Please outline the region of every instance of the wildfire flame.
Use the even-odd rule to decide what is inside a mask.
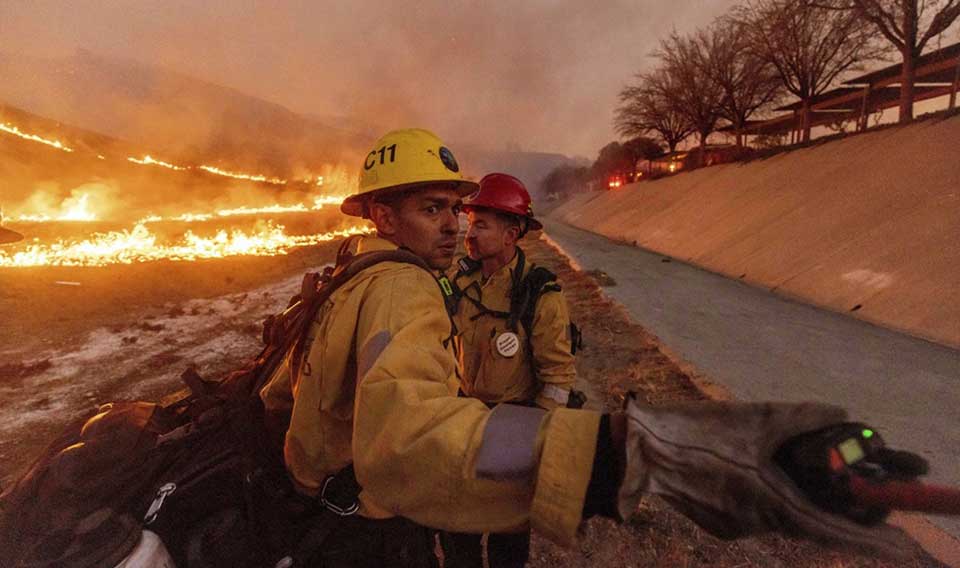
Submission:
[[[84,221],[88,222],[97,220],[97,216],[89,208],[89,194],[81,194],[75,203],[69,206],[64,201],[65,210],[54,218],[48,215],[18,215],[17,220],[21,222],[46,222],[54,220],[61,221]]]
[[[150,155],[146,155],[142,158],[127,157],[128,161],[140,165],[157,166],[177,171],[183,171],[197,169],[205,171],[211,174],[242,180],[279,185],[286,185],[288,181],[278,177],[270,177],[260,174],[250,174],[225,170],[211,165],[181,166],[154,158]],[[0,131],[28,140],[44,144],[66,152],[75,151],[58,140],[44,138],[37,135],[25,132],[15,125],[8,123],[0,123]],[[324,182],[323,176],[318,176],[316,185],[322,186]],[[106,160],[106,157],[101,154],[96,154],[97,159]]]
[[[208,213],[189,212],[173,216],[164,217],[157,215],[149,215],[140,219],[137,223],[145,224],[166,221],[193,222],[200,222],[219,217],[306,212],[319,210],[328,205],[339,205],[343,202],[344,196],[321,196],[314,199],[313,205],[309,207],[302,203],[287,206],[276,204],[263,207],[249,207],[245,206],[229,209],[223,209]],[[65,221],[88,222],[97,221],[98,217],[90,208],[88,194],[82,194],[73,206],[62,205],[63,211],[55,216],[42,214],[21,214],[14,219],[19,222],[40,223],[54,221]]]
[[[73,152],[73,150],[57,140],[46,139],[39,136],[21,131],[17,126],[7,123],[0,123],[0,131],[2,131],[19,137],[28,140],[44,144],[66,152]]]
[[[365,233],[369,230],[359,226],[344,230],[312,235],[287,235],[283,226],[270,223],[262,230],[249,234],[239,230],[230,231],[220,230],[212,237],[201,237],[188,230],[179,242],[172,244],[158,244],[158,238],[143,223],[139,223],[130,230],[94,234],[91,238],[77,242],[65,242],[61,240],[49,245],[34,244],[21,251],[10,254],[0,250],[0,267],[63,266],[104,266],[116,264],[128,264],[161,260],[180,261],[194,261],[200,259],[222,258],[241,255],[260,256],[286,255],[293,248],[313,245],[349,235]]]
[[[219,210],[213,213],[185,213],[171,217],[164,217],[153,215],[141,219],[139,223],[149,223],[165,221],[196,222],[207,221],[216,217],[226,217],[248,215],[306,212],[313,210],[320,210],[326,205],[340,205],[345,197],[339,196],[321,196],[314,199],[314,204],[309,208],[302,203],[288,206],[275,204],[263,207],[243,207]]]
[[[215,167],[205,165],[201,165],[197,167],[212,174],[239,179],[267,183],[277,185],[285,185],[288,181],[275,177],[271,178],[261,175],[255,175],[232,172],[223,170]]]
[[[155,165],[174,170],[181,171],[189,168],[179,166],[152,158],[149,154],[140,159],[129,157],[127,159],[128,161],[142,165]]]
[[[163,260],[188,261],[244,255],[261,256],[285,255],[293,248],[313,245],[340,237],[368,232],[362,225],[322,234],[288,235],[284,226],[270,221],[251,231],[219,229],[213,236],[202,236],[189,230],[174,242],[164,242],[169,238],[150,231],[149,224],[164,221],[206,221],[211,219],[245,215],[266,215],[309,212],[342,203],[344,195],[326,195],[314,198],[312,205],[305,203],[259,207],[244,206],[217,210],[212,212],[188,213],[167,217],[152,215],[137,221],[131,229],[93,234],[86,238],[43,242],[37,240],[17,250],[0,250],[0,267],[71,266],[102,266]],[[21,222],[74,221],[99,221],[98,217],[91,208],[91,196],[77,190],[58,207],[50,205],[51,199],[39,191],[29,200],[44,214],[22,214],[16,219]],[[286,185],[287,181],[281,178],[230,171],[207,165],[178,165],[145,155],[141,158],[130,156],[126,160],[139,165],[161,167],[176,171],[201,170],[209,174],[262,183]],[[325,165],[321,176],[310,172],[304,183],[327,186],[329,193],[349,193],[356,185],[356,179],[340,167]],[[0,131],[69,152],[75,151],[58,140],[48,139],[28,133],[9,123],[0,123]],[[95,151],[90,155],[105,161],[105,156]]]

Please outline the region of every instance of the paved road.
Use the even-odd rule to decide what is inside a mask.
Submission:
[[[910,448],[924,455],[932,464],[931,481],[960,486],[960,352],[825,310],[787,300],[769,292],[674,260],[663,263],[665,256],[614,241],[548,219],[546,233],[586,270],[601,269],[617,282],[604,290],[613,298],[625,305],[635,320],[659,337],[665,345],[742,400],[827,401],[848,407],[854,417],[877,427],[890,445]],[[932,521],[960,539],[960,518],[930,517]]]

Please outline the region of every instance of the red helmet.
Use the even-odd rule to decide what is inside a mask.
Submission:
[[[474,208],[486,208],[518,216],[526,220],[528,230],[538,230],[542,228],[542,224],[534,218],[530,196],[523,183],[518,179],[507,174],[499,173],[492,173],[483,177],[479,183],[479,190],[465,201],[463,207],[465,211]]]

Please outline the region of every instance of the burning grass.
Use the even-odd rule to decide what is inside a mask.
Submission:
[[[292,249],[316,244],[367,231],[363,226],[317,234],[293,235],[287,233],[285,227],[268,221],[254,232],[220,229],[212,236],[201,236],[188,229],[176,242],[164,243],[143,223],[136,224],[132,229],[105,233],[96,233],[89,238],[72,242],[59,240],[49,245],[33,244],[25,246],[23,250],[7,253],[0,250],[0,268],[44,266],[101,266],[165,260],[170,261],[189,261],[236,256],[272,256],[286,254]]]

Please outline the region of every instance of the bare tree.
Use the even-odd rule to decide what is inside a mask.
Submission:
[[[661,44],[655,55],[661,59],[665,72],[675,87],[671,95],[671,101],[676,111],[684,117],[700,138],[700,149],[697,159],[697,166],[702,166],[708,137],[715,130],[721,114],[720,105],[725,93],[722,89],[703,69],[714,67],[712,56],[707,47],[692,37],[683,37],[674,30]]]
[[[674,100],[674,92],[678,90],[662,68],[651,72],[638,74],[635,84],[624,87],[619,95],[620,103],[615,116],[615,129],[623,137],[634,137],[651,135],[663,142],[668,148],[670,153],[676,152],[676,146],[694,131],[683,115],[676,111]]]
[[[816,3],[822,7],[844,9],[855,13],[868,22],[877,30],[895,47],[902,57],[902,66],[899,121],[903,123],[911,121],[913,117],[915,70],[916,61],[930,41],[944,32],[960,17],[960,0],[822,0]]]
[[[749,118],[778,98],[782,91],[782,84],[772,64],[749,50],[748,36],[741,27],[741,23],[731,18],[718,19],[709,29],[697,31],[693,39],[699,45],[698,53],[710,56],[700,60],[701,72],[707,75],[724,92],[719,104],[719,115],[733,125],[737,146],[743,146],[742,131]]]
[[[801,100],[801,118],[802,140],[810,140],[811,120],[811,100],[828,89],[842,73],[855,69],[864,60],[874,56],[878,53],[871,43],[868,24],[853,11],[834,10],[817,7],[808,0],[749,0],[735,10],[734,16],[748,34],[752,53],[771,64],[775,69],[786,90]]]

